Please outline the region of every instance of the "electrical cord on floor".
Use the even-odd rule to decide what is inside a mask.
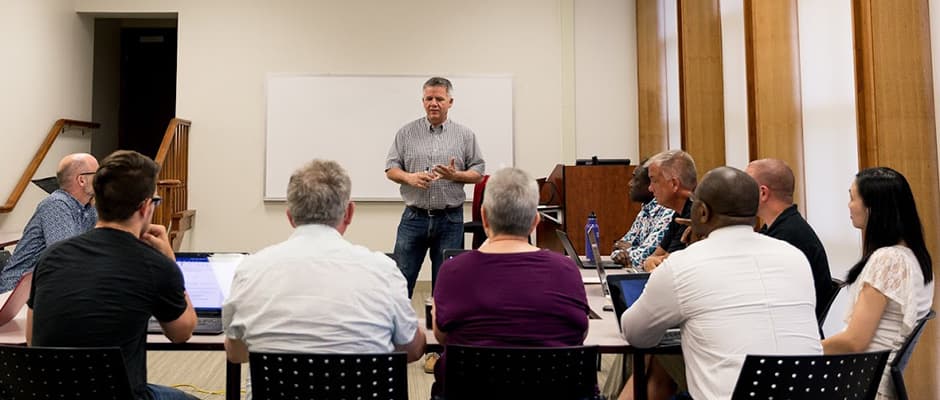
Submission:
[[[186,388],[193,392],[204,394],[213,395],[224,395],[226,390],[213,390],[201,388],[196,386],[192,384],[173,384],[169,386],[174,388],[181,389]],[[247,390],[243,389],[239,391],[244,394]]]

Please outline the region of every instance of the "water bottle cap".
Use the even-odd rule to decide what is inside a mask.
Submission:
[[[596,218],[596,215],[594,211],[591,211],[589,215],[589,218]]]

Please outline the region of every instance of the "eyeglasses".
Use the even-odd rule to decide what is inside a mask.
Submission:
[[[93,175],[97,173],[94,171],[90,171],[92,172],[83,172],[78,174],[78,176],[91,175]]]
[[[154,207],[156,207],[160,205],[163,199],[159,196],[154,196],[151,198],[151,202]]]

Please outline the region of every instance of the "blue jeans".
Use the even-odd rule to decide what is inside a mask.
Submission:
[[[175,388],[151,384],[148,384],[147,387],[154,400],[198,400],[198,398]]]
[[[432,268],[432,292],[439,268],[443,261],[442,256],[443,249],[464,249],[463,212],[463,207],[445,210],[440,214],[430,216],[425,212],[419,212],[407,206],[403,212],[397,232],[397,236],[394,251],[399,267],[407,281],[409,299],[413,293],[415,284],[425,256],[429,249]]]

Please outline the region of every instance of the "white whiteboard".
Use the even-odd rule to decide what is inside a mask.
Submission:
[[[339,162],[349,173],[352,183],[352,199],[362,201],[400,201],[399,185],[386,179],[384,171],[387,153],[398,130],[407,123],[425,116],[421,101],[423,84],[430,76],[347,76],[325,75],[273,75],[268,77],[265,164],[265,200],[282,201],[286,199],[287,183],[292,172],[314,158],[329,159]],[[512,78],[507,76],[447,77],[452,81],[454,104],[447,115],[449,119],[468,127],[475,132],[488,172],[514,165],[512,90]],[[465,185],[470,200],[474,185]]]

